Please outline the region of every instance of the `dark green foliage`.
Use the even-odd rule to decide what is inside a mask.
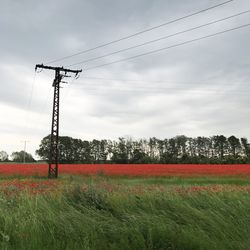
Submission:
[[[108,194],[104,192],[99,189],[96,189],[92,186],[90,186],[86,189],[82,189],[80,185],[76,185],[69,191],[71,192],[66,193],[66,197],[71,204],[74,205],[79,208],[83,207],[87,207],[99,210],[105,210],[109,211],[110,209],[108,203],[106,199]]]
[[[17,162],[35,162],[35,160],[32,155],[22,150],[23,151],[17,152],[13,152],[11,155],[12,161]]]
[[[0,162],[4,162],[8,161],[8,156],[7,152],[3,151],[0,151]]]
[[[163,140],[153,137],[148,140],[144,139],[137,140],[133,140],[130,138],[119,138],[118,141],[104,140],[98,140],[86,141],[65,136],[59,137],[59,158],[61,163],[118,163],[122,164],[135,163],[171,163],[216,164],[250,163],[250,147],[246,138],[242,138],[240,139],[234,136],[226,137],[222,135],[218,135],[210,137],[202,137],[192,138],[182,135]],[[47,160],[49,156],[49,136],[42,139],[39,149],[36,152],[43,160]]]

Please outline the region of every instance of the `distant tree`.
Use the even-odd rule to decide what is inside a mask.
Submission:
[[[168,162],[171,163],[175,163],[177,162],[178,154],[178,147],[177,143],[176,138],[170,138],[168,142],[168,157],[170,161]]]
[[[110,143],[106,140],[102,140],[100,141],[99,152],[99,162],[101,163],[105,163],[107,161],[109,150],[108,143]]]
[[[241,141],[245,155],[249,160],[250,158],[250,144],[248,142],[247,138],[241,138]]]
[[[17,152],[13,152],[11,155],[12,161],[15,162],[24,162],[25,159],[25,162],[35,162],[35,160],[32,155],[22,150],[22,151]]]
[[[204,153],[205,149],[204,144],[205,144],[204,142],[204,138],[200,136],[196,137],[198,138],[195,138],[196,151],[197,151],[196,153],[198,157],[204,157],[205,151]]]
[[[164,140],[162,140],[158,139],[157,142],[157,146],[159,157],[159,162],[162,163],[164,162],[165,156],[164,158],[165,152],[165,144]]]
[[[41,140],[40,146],[39,144],[39,149],[35,151],[36,155],[37,155],[43,160],[49,160],[50,148],[50,135],[49,135],[45,137]]]
[[[240,141],[239,139],[232,135],[232,137],[231,135],[228,139],[229,147],[229,152],[235,159],[241,150],[241,146]]]
[[[0,160],[1,162],[8,161],[8,154],[4,151],[0,151]]]
[[[121,137],[120,137],[118,142],[114,142],[113,145],[113,154],[111,160],[116,163],[128,163],[129,159],[128,155],[126,142],[125,138]]]
[[[174,152],[175,152],[174,147],[175,149],[175,143],[174,139],[163,139],[165,140],[161,140],[159,147],[160,147],[160,163],[169,163],[173,162]],[[171,147],[172,145],[173,147],[173,148]]]
[[[83,140],[83,141],[79,139],[74,139],[74,146],[75,150],[74,154],[76,155],[75,157],[76,163],[92,163],[91,150],[91,146],[89,141]]]
[[[223,135],[215,135],[217,136],[213,136],[214,146],[216,152],[220,159],[223,159],[227,148],[228,148],[228,143],[227,138]]]
[[[59,162],[62,163],[72,163],[79,162],[83,161],[83,158],[90,160],[90,151],[87,152],[88,156],[85,155],[86,151],[86,148],[83,149],[83,146],[85,146],[85,143],[79,139],[74,139],[71,137],[65,136],[61,136],[59,137],[58,146]],[[49,135],[45,137],[44,137],[41,142],[37,151],[36,149],[36,154],[43,160],[47,160],[48,162],[50,155],[50,135]],[[89,142],[87,142],[87,146],[89,146]]]
[[[75,154],[75,141],[76,139],[71,138],[73,137],[64,136],[60,136],[59,139],[58,143],[59,157],[61,163],[73,163],[77,161],[78,160],[76,155]]]
[[[128,136],[127,135],[125,139],[126,141],[126,151],[128,162],[129,163],[130,163],[133,155],[134,142],[132,138]]]
[[[156,137],[152,137],[150,138],[149,139],[149,143],[148,141],[149,149],[149,155],[152,162],[157,162],[159,160],[158,147],[158,141],[159,141]]]
[[[133,148],[131,157],[130,162],[133,163],[146,163],[150,160],[147,158],[149,158],[146,154],[142,145],[143,144],[143,140],[138,140],[140,141],[135,141],[133,144]]]
[[[94,139],[91,141],[76,139],[66,136],[59,136],[59,146],[58,150],[60,163],[104,163],[108,162],[113,163],[246,163],[250,161],[250,146],[246,138],[241,138],[241,141],[233,135],[227,138],[223,135],[218,135],[210,137],[201,137],[193,138],[182,135],[167,139],[160,139],[153,137],[146,139],[133,140],[131,137],[122,137],[115,141],[107,140],[100,140]],[[42,160],[48,160],[50,151],[50,136],[46,136],[42,140],[38,150],[35,152]]]
[[[178,153],[178,159],[182,159],[180,160],[182,163],[183,159],[184,161],[188,158],[187,149],[187,144],[188,138],[184,135],[180,135],[175,137]]]
[[[99,159],[100,151],[100,141],[95,139],[93,140],[92,140],[90,144],[91,146],[91,154],[93,162],[93,163],[97,163]]]

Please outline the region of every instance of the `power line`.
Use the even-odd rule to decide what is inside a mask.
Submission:
[[[220,22],[236,17],[250,12],[250,10],[249,10],[242,12],[214,21],[201,25],[185,30],[178,32],[165,36],[161,37],[157,39],[151,40],[137,45],[126,48],[113,52],[109,53],[99,56],[95,57],[82,61],[69,65],[67,66],[74,66],[80,64],[90,62],[99,59],[107,57],[112,55],[130,50],[136,48],[143,46],[160,41],[178,35],[182,34],[199,29],[203,27],[204,27]]]
[[[65,94],[63,98],[64,100],[65,101],[68,97],[71,89],[69,88],[65,88],[67,89]],[[70,85],[74,83],[73,82],[75,81],[75,78],[72,78],[71,82],[67,83]]]
[[[129,79],[115,79],[96,77],[90,77],[86,76],[88,77],[84,77],[84,79],[98,81],[121,82],[144,83],[142,84],[149,83],[155,83],[162,84],[151,87],[146,87],[144,84],[143,86],[139,85],[134,85],[133,83],[133,86],[129,85],[118,84],[112,85],[103,85],[100,83],[94,83],[96,84],[86,82],[82,82],[82,85],[74,85],[70,87],[73,88],[80,89],[82,88],[91,90],[95,90],[95,88],[107,89],[116,90],[116,89],[120,90],[124,90],[125,86],[125,90],[144,89],[148,89],[157,90],[161,89],[165,90],[170,89],[186,89],[189,87],[193,87],[193,86],[197,87],[216,86],[216,87],[222,84],[225,84],[225,82],[211,82],[209,79],[204,81],[199,81],[195,82],[191,81],[181,82],[166,80],[157,81],[141,80],[135,79],[137,80]],[[225,90],[235,90],[231,88],[233,88],[246,87],[241,85],[249,84],[246,82],[228,82],[227,80],[227,85],[222,87],[224,87],[228,88]],[[167,85],[162,85],[163,84],[171,84],[166,87],[165,86]],[[86,88],[86,86],[91,86],[91,88]],[[214,89],[205,89],[208,90],[216,90]],[[245,90],[241,90],[244,91],[245,93]],[[247,88],[246,91],[248,91]]]
[[[51,85],[50,88],[46,96],[45,101],[44,101],[42,106],[41,113],[42,115],[44,113],[47,106],[50,94],[53,88]]]
[[[119,85],[121,86],[113,85],[102,85],[104,86],[90,84],[87,82],[85,82],[84,85],[76,86],[71,86],[71,88],[88,90],[93,91],[130,91],[153,91],[176,91],[174,90],[181,91],[187,91],[185,92],[193,91],[197,92],[197,91],[206,93],[210,92],[214,93],[215,92],[227,92],[240,93],[249,94],[250,89],[246,89],[238,88],[240,86],[236,85],[230,86],[226,85],[219,88],[217,87],[219,83],[216,83],[206,82],[206,85],[197,85],[193,86],[189,84],[180,85],[178,86],[174,85],[166,86],[153,86],[153,87],[142,85],[144,86]],[[163,83],[167,83],[165,82],[160,82]],[[206,87],[209,86],[209,88]]]
[[[190,88],[188,88],[193,86],[178,86],[180,87],[173,86],[163,87],[159,87],[135,86],[120,86],[122,87],[116,86],[101,86],[103,88],[100,88],[100,86],[96,86],[91,85],[90,89],[88,86],[86,89],[86,85],[84,86],[75,86],[72,88],[80,89],[91,90],[114,90],[123,91],[148,90],[152,91],[171,90],[175,90],[194,91],[206,91],[222,91],[245,92],[243,93],[248,92],[250,91],[250,89],[233,89],[232,86],[223,86],[223,90],[214,88],[207,88],[207,86],[202,86],[206,88],[205,89],[200,86],[199,87],[199,88]],[[225,88],[225,87],[229,87],[230,88]],[[99,88],[97,89],[96,87],[97,87]]]
[[[70,55],[66,56],[53,60],[46,62],[46,64],[53,63],[67,59],[71,58],[75,56],[89,52],[97,49],[102,48],[107,46],[133,37],[150,31],[179,21],[185,19],[199,14],[210,10],[221,6],[231,2],[235,0],[229,0],[216,5],[214,5],[210,7],[184,16],[167,22],[161,24],[132,34],[118,39],[114,40],[110,42],[105,43],[92,48],[81,51]]]
[[[36,83],[36,73],[35,71],[31,85],[31,89],[29,97],[27,101],[27,103],[26,114],[24,118],[25,119],[24,123],[25,121],[24,125],[27,130],[29,130],[31,125],[29,121],[30,120],[31,106],[33,98],[35,85]]]
[[[204,83],[209,84],[213,84],[217,85],[221,83],[217,82],[210,83],[212,82],[210,82],[205,80],[201,81],[194,82],[192,81],[179,81],[179,82],[167,80],[159,80],[161,81],[155,80],[151,80],[127,79],[120,79],[104,78],[100,77],[84,76],[84,79],[102,81],[108,81],[125,82],[130,82],[147,83],[162,83],[169,84],[169,83],[173,84],[182,85],[190,84],[194,84],[196,85],[201,83],[204,84]],[[227,81],[228,84],[234,84],[237,82],[229,82]],[[246,82],[240,82],[240,84],[249,84]],[[239,83],[238,81],[237,83]],[[93,85],[92,83],[91,85]]]
[[[194,39],[190,40],[180,43],[154,50],[140,54],[122,59],[99,65],[85,69],[85,71],[94,69],[99,68],[117,63],[123,62],[126,61],[140,57],[148,55],[159,52],[165,50],[177,47],[194,42],[202,40],[208,38],[223,34],[228,32],[240,29],[246,27],[250,25],[250,23],[247,24],[239,26],[219,32],[215,33],[209,35]]]
[[[188,86],[181,85],[177,86],[175,85],[171,85],[167,87],[157,86],[150,87],[142,86],[105,86],[95,85],[95,86],[88,84],[83,85],[85,86],[72,86],[71,88],[79,89],[94,90],[119,90],[124,91],[122,90],[128,91],[141,90],[151,90],[155,91],[164,90],[189,90],[193,88],[199,88],[199,90],[206,91],[218,91],[218,89],[214,88],[207,88],[207,85],[186,85]],[[224,90],[229,91],[250,92],[250,89],[244,88],[245,89],[240,88],[237,86],[223,86]]]
[[[32,82],[30,95],[27,103],[27,118],[28,120],[28,116],[30,109],[31,105],[33,96],[34,88],[36,80],[36,73],[35,71]]]
[[[187,94],[196,94],[204,96],[204,95],[208,95],[213,94],[211,95],[228,94],[235,94],[244,96],[248,96],[250,92],[245,90],[246,91],[234,90],[214,90],[210,89],[206,90],[202,89],[189,89],[167,88],[163,88],[157,89],[149,88],[121,89],[115,89],[111,88],[113,89],[105,89],[109,93],[111,92],[109,91],[132,92],[136,93],[155,94],[176,94],[176,92],[179,92]],[[86,95],[102,95],[107,93],[101,90],[105,90],[104,89],[88,88],[84,88],[85,91],[88,90],[93,93],[85,92]],[[98,92],[95,91],[98,90]]]

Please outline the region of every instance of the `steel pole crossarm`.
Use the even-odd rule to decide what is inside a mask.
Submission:
[[[82,70],[77,70],[67,69],[63,67],[59,67],[47,66],[42,64],[38,64],[35,66],[35,70],[39,69],[37,68],[45,69],[54,70],[56,71],[68,73],[68,72],[71,73],[75,73],[77,76],[77,74],[82,72]]]

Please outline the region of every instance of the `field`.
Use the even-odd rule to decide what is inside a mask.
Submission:
[[[246,176],[250,176],[250,164],[228,164],[224,165],[218,164],[214,165],[210,164],[61,164],[59,168],[59,172],[63,174],[82,175],[89,175],[102,174],[110,176],[142,176],[146,177],[159,176]],[[26,176],[47,176],[48,166],[47,164],[0,164],[0,175],[7,176],[15,175]]]
[[[122,249],[236,249],[250,249],[250,165],[120,165],[60,165],[60,177],[56,180],[50,180],[46,179],[47,165],[34,165],[2,164],[0,168],[0,249]]]

